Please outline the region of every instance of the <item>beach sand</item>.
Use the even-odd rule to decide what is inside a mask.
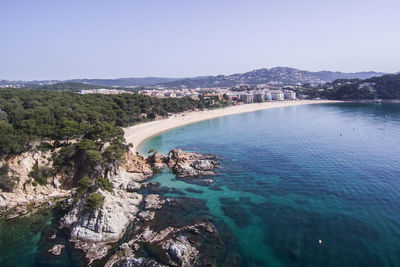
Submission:
[[[199,111],[190,111],[172,115],[168,118],[144,123],[125,128],[124,129],[126,141],[133,144],[133,150],[136,152],[140,144],[149,138],[165,131],[185,125],[223,116],[236,114],[281,107],[302,105],[311,104],[334,103],[341,101],[319,100],[297,100],[295,101],[284,101],[270,102],[247,104],[238,105],[220,109]]]

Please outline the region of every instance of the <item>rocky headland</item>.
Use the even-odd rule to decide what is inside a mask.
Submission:
[[[215,174],[213,169],[219,166],[215,156],[196,153],[184,152],[179,149],[173,149],[165,156],[156,152],[146,158],[128,149],[125,153],[125,161],[102,170],[99,166],[96,170],[112,184],[107,187],[95,186],[82,193],[80,188],[69,181],[67,175],[71,175],[71,171],[65,171],[53,175],[46,185],[38,185],[32,180],[31,173],[34,168],[42,167],[51,168],[52,164],[50,154],[40,152],[23,154],[7,160],[3,160],[1,164],[7,164],[9,174],[20,178],[13,192],[0,192],[0,207],[4,213],[14,210],[10,219],[16,216],[25,214],[29,211],[26,207],[37,205],[63,199],[63,203],[67,208],[66,214],[60,220],[59,231],[68,231],[70,240],[76,248],[81,250],[85,253],[88,265],[108,257],[106,266],[199,266],[199,259],[204,262],[208,260],[200,252],[205,249],[202,243],[204,238],[211,239],[217,243],[221,242],[214,226],[206,220],[185,225],[163,224],[163,229],[159,229],[159,218],[162,214],[164,205],[173,206],[176,201],[170,198],[165,198],[157,194],[145,194],[138,192],[142,189],[152,185],[145,181],[153,175],[153,170],[169,167],[178,177],[198,177]],[[90,197],[94,194],[98,195],[102,205],[93,209],[88,208]],[[127,233],[128,227],[133,227],[128,241],[118,245],[117,252],[112,255],[111,250]],[[64,245],[55,245],[47,251],[56,256],[62,253]]]
[[[44,185],[39,185],[31,176],[32,171],[36,168],[45,168],[51,171],[52,167],[51,152],[33,151],[35,152],[27,152],[7,158],[0,159],[0,166],[4,171],[4,175],[13,179],[14,187],[12,190],[0,190],[0,215],[2,215],[7,219],[11,219],[20,215],[24,215],[36,208],[43,206],[53,206],[59,200],[71,196],[71,186],[68,182],[69,178],[63,175],[50,173],[49,181]]]

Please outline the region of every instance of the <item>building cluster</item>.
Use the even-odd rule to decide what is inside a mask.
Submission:
[[[261,102],[270,101],[277,100],[275,101],[290,100],[295,100],[296,98],[296,94],[294,91],[284,90],[286,91],[278,90],[258,90],[256,91],[234,93],[230,95],[228,95],[233,101],[237,101],[247,103]]]
[[[172,98],[188,97],[194,99],[198,99],[200,94],[203,94],[207,91],[204,89],[199,89],[201,88],[195,89],[169,89],[158,88],[154,89],[139,90],[137,94],[152,96],[152,97],[165,98],[174,97]]]
[[[133,92],[125,90],[109,89],[91,89],[87,90],[80,90],[80,94],[115,94],[133,94]]]
[[[284,100],[296,100],[296,92],[289,90],[275,90],[269,89],[249,88],[243,86],[238,88],[208,88],[186,89],[152,89],[142,90],[138,91],[138,95],[139,94],[162,98],[173,97],[188,97],[194,99],[199,99],[200,94],[205,98],[216,97],[220,99],[228,99],[234,102],[238,102],[249,103],[271,101],[275,100],[279,101]]]

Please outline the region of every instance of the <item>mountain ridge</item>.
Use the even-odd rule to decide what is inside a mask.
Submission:
[[[316,84],[320,84],[333,81],[337,79],[366,79],[377,76],[381,76],[387,73],[370,71],[356,72],[350,73],[335,71],[318,71],[314,72],[287,67],[274,67],[272,68],[262,68],[242,73],[238,73],[227,75],[212,75],[192,77],[176,78],[152,77],[134,78],[98,79],[79,79],[59,80],[15,81],[0,80],[0,85],[18,85],[22,86],[31,85],[42,85],[59,83],[64,82],[78,82],[97,86],[114,87],[127,87],[134,86],[138,87],[155,86],[157,85],[165,87],[187,87],[191,88],[196,87],[229,87],[241,84],[246,84],[255,85],[260,84],[283,85],[292,85],[308,83]]]

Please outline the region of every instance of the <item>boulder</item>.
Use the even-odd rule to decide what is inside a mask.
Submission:
[[[138,219],[139,217],[142,221],[146,221],[153,220],[155,216],[155,212],[151,211],[141,211],[138,215]]]
[[[129,192],[136,192],[141,188],[141,184],[133,181],[132,181],[128,183],[126,189]]]
[[[61,254],[62,251],[65,246],[60,244],[56,244],[58,245],[55,245],[51,248],[48,250],[48,253],[52,254],[57,256]]]
[[[204,238],[212,236],[213,243],[219,243],[219,238],[213,225],[209,223],[204,222],[202,223],[186,226],[180,228],[168,227],[156,233],[148,227],[141,230],[141,232],[136,234],[133,239],[126,243],[122,244],[116,254],[111,257],[105,266],[180,266],[184,267],[195,266],[204,266],[199,264],[200,247],[203,243]],[[144,246],[158,261],[148,258],[138,257],[134,254]]]
[[[155,194],[150,194],[145,197],[145,208],[148,209],[161,209],[162,206],[165,202],[165,200],[162,200],[159,195]]]
[[[166,167],[166,157],[163,155],[157,152],[155,152],[150,156],[148,157],[147,162],[148,163],[154,168],[156,168],[160,169]]]
[[[216,157],[211,155],[205,155],[198,153],[188,152],[184,152],[179,149],[174,149],[169,152],[167,161],[170,168],[176,173],[178,177],[182,178],[187,177],[195,177],[211,175],[216,174],[211,170],[219,166],[219,164],[216,160]]]

